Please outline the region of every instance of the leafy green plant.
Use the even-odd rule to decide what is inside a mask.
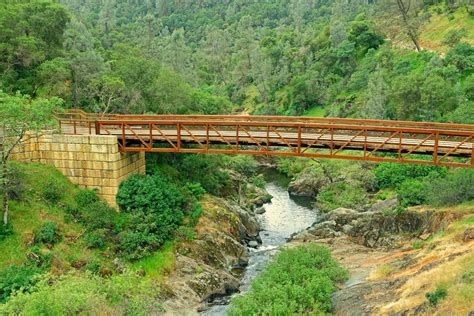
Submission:
[[[445,288],[441,287],[437,287],[435,291],[426,293],[426,297],[431,306],[435,306],[443,299],[447,297],[447,292]]]
[[[41,195],[46,201],[52,204],[55,204],[61,200],[64,194],[64,188],[62,184],[57,181],[53,178],[49,178],[46,183],[42,189]]]
[[[414,179],[415,180],[406,180],[398,186],[397,192],[401,205],[406,207],[407,206],[419,205],[426,202],[427,188],[426,184],[422,181]]]
[[[316,198],[317,202],[317,206],[322,212],[327,212],[340,207],[360,209],[365,205],[367,198],[366,191],[362,188],[357,186],[342,182],[338,183],[332,184],[323,188]]]
[[[185,226],[180,226],[176,231],[175,233],[177,237],[178,238],[185,241],[190,241],[194,240],[195,236],[195,232],[193,227]]]
[[[313,244],[290,249],[283,250],[267,268],[267,269],[252,282],[251,290],[245,294],[234,298],[231,302],[230,315],[283,315],[306,314],[322,314],[331,312],[330,296],[336,290],[335,283],[344,281],[347,277],[347,272],[332,258],[329,250],[325,247]]]
[[[7,179],[8,183],[7,192],[9,199],[19,201],[22,199],[25,192],[25,186],[22,172],[16,164],[9,164]]]
[[[185,188],[195,199],[199,200],[206,192],[206,191],[202,186],[200,183],[193,183],[187,182],[185,186]]]
[[[9,223],[8,221],[7,225],[0,225],[0,242],[9,236],[13,235],[13,228],[10,221]]]
[[[386,188],[398,188],[404,181],[409,180],[424,178],[424,177],[437,175],[441,176],[446,174],[446,168],[442,167],[433,166],[425,165],[407,164],[385,163],[380,163],[374,170],[377,188],[381,189]]]
[[[8,299],[14,292],[19,290],[28,291],[34,286],[35,282],[35,275],[40,271],[36,268],[34,268],[24,265],[19,266],[12,266],[5,268],[7,269],[0,270],[0,303],[5,303]]]
[[[75,198],[75,200],[79,208],[83,208],[88,207],[93,204],[99,202],[99,198],[95,190],[83,189],[78,192],[78,193]]]
[[[107,236],[109,231],[106,229],[100,228],[86,233],[84,236],[84,241],[87,247],[89,248],[93,248],[102,249],[105,247],[107,240]]]
[[[430,182],[428,186],[428,201],[432,204],[440,206],[445,205],[453,205],[474,199],[474,170],[468,169],[458,169],[450,171],[446,177],[434,182]]]
[[[35,243],[45,243],[53,245],[54,244],[60,241],[62,237],[60,234],[58,225],[54,222],[49,221],[44,223],[42,227],[35,233]]]
[[[55,277],[51,275],[45,275],[28,291],[21,291],[12,296],[6,304],[0,305],[0,315],[47,315],[98,314],[107,313],[114,314],[118,313],[126,315],[143,315],[156,314],[162,309],[157,302],[158,287],[152,283],[131,274],[125,274],[104,279],[91,273],[77,273]]]

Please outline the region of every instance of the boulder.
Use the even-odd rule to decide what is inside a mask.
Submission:
[[[315,175],[310,172],[301,172],[289,185],[288,190],[290,194],[295,196],[314,197],[318,194],[321,188],[327,183],[327,179],[326,179],[320,175]]]
[[[258,242],[254,240],[250,240],[252,241],[249,241],[248,246],[253,248],[257,248],[259,244],[258,243]]]
[[[474,240],[474,228],[469,228],[465,230],[463,234],[463,240],[464,242],[468,242]]]
[[[256,209],[255,212],[257,214],[264,214],[266,211],[264,207],[260,207]]]
[[[398,205],[398,201],[399,202],[397,198],[394,198],[390,199],[379,201],[373,204],[369,209],[369,211],[374,212],[380,212],[393,209],[394,208]]]

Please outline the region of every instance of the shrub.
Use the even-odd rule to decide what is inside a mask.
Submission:
[[[29,267],[25,265],[20,266],[11,266],[1,271],[0,272],[0,303],[5,303],[13,292],[18,290],[23,289],[23,291],[29,291],[35,283],[35,279],[34,276],[39,272],[38,269]]]
[[[11,219],[6,226],[2,223],[0,223],[0,241],[4,240],[7,237],[11,235],[13,235],[13,229],[11,223]]]
[[[79,314],[88,315],[105,314],[136,315],[144,315],[157,314],[161,309],[157,302],[158,289],[150,282],[144,281],[137,276],[126,274],[104,279],[90,273],[64,275],[56,279],[50,275],[43,276],[30,292],[21,291],[10,298],[6,304],[0,305],[0,315],[74,315]]]
[[[317,206],[322,212],[327,212],[340,207],[350,208],[357,209],[361,209],[365,204],[367,200],[366,192],[363,188],[349,184],[341,182],[325,186],[317,196]]]
[[[426,202],[427,188],[424,182],[419,180],[413,179],[415,180],[406,180],[398,187],[397,192],[400,201],[400,205],[405,206],[403,207],[418,205],[422,204]]]
[[[336,290],[335,283],[344,281],[347,277],[347,272],[332,258],[329,250],[325,247],[313,244],[292,249],[283,250],[268,267],[265,271],[252,282],[251,290],[242,296],[235,297],[231,302],[230,315],[268,315],[321,314],[329,313],[331,309],[330,295]]]
[[[96,191],[87,189],[81,189],[77,195],[76,194],[75,200],[79,208],[86,208],[90,206],[92,204],[99,202],[100,199],[97,195]]]
[[[102,249],[105,247],[107,239],[107,235],[109,231],[106,229],[96,229],[96,230],[88,232],[84,235],[84,239],[85,243],[88,248],[93,248]]]
[[[195,236],[195,233],[194,228],[186,226],[180,226],[176,231],[176,236],[180,239],[184,241],[190,241],[194,240]]]
[[[176,185],[171,179],[157,175],[145,176],[139,175],[132,176],[121,184],[117,196],[117,203],[123,211],[132,212],[135,210],[148,210],[166,213],[167,212],[172,212],[182,206],[183,202],[183,197]]]
[[[184,217],[183,212],[178,210],[167,212],[157,212],[150,210],[142,210],[138,209],[129,215],[128,223],[125,230],[119,234],[119,248],[126,257],[131,260],[136,260],[151,254],[155,250],[159,248],[165,241],[171,239],[175,230],[182,224]]]
[[[21,200],[25,191],[25,186],[23,176],[23,174],[21,170],[17,165],[13,164],[9,165],[8,176],[8,184],[7,193],[10,199],[18,201]]]
[[[174,182],[167,178],[159,175],[145,176],[137,175],[131,177],[120,186],[117,198],[117,202],[123,211],[128,214],[122,231],[119,235],[119,248],[124,255],[131,260],[135,260],[151,254],[151,252],[157,249],[167,240],[173,237],[173,233],[183,222],[184,218],[184,214],[182,210],[184,206],[184,197]]]
[[[426,297],[431,306],[436,306],[439,302],[439,301],[447,297],[447,293],[446,289],[442,288],[443,287],[438,287],[434,292],[430,292],[426,293]]]
[[[193,183],[187,182],[185,186],[185,188],[194,198],[198,200],[204,195],[206,191],[205,190],[200,183]]]
[[[431,204],[440,206],[445,205],[453,205],[474,199],[474,170],[468,169],[456,169],[451,171],[445,178],[430,182],[428,192],[429,190],[428,200]]]
[[[62,198],[64,194],[64,188],[62,184],[55,179],[53,178],[49,178],[42,189],[41,196],[48,202],[52,204],[59,202]]]
[[[59,230],[58,225],[54,222],[49,221],[44,223],[42,227],[35,233],[35,243],[45,243],[53,245],[61,240],[61,235],[59,234]]]
[[[188,218],[188,222],[189,226],[194,227],[197,223],[203,211],[202,207],[199,203],[195,203],[193,210],[189,213]]]
[[[423,178],[429,176],[442,176],[446,174],[446,168],[442,167],[433,166],[425,165],[405,164],[389,163],[380,163],[374,170],[377,188],[381,189],[386,188],[396,188],[402,183],[406,180],[411,179],[416,179]]]
[[[264,188],[266,184],[266,182],[263,176],[261,175],[257,175],[259,176],[254,176],[250,179],[252,184],[259,188]]]

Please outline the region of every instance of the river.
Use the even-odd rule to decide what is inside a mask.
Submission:
[[[266,212],[257,216],[260,223],[262,244],[256,249],[250,248],[250,260],[241,280],[240,291],[244,293],[249,290],[252,281],[260,272],[264,270],[269,261],[281,245],[285,244],[288,238],[294,233],[298,232],[312,225],[316,219],[317,215],[316,210],[311,207],[312,200],[308,198],[294,197],[289,195],[287,188],[289,179],[273,169],[265,169],[263,173],[266,181],[266,189],[273,197],[271,202],[264,205]],[[225,315],[229,305],[214,305],[209,309],[201,313],[201,315]]]

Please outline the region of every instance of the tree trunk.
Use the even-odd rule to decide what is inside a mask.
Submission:
[[[415,46],[418,52],[422,51],[421,50],[421,47],[418,41],[418,38],[415,32],[409,22],[409,20],[408,13],[410,4],[407,9],[404,2],[402,1],[404,0],[397,0],[397,4],[400,12],[401,12],[403,21],[407,29],[407,33],[410,38]]]
[[[1,186],[3,193],[3,225],[7,226],[8,222],[9,202],[8,192],[7,187],[8,187],[7,168],[7,162],[3,160],[2,165],[3,163],[2,170],[2,179]]]

